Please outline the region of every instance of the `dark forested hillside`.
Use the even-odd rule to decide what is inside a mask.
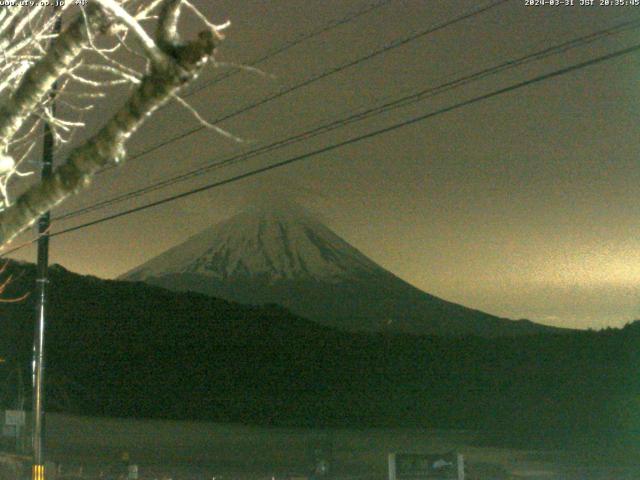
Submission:
[[[56,266],[51,271],[50,319],[47,332],[47,407],[81,414],[241,421],[248,423],[291,425],[417,425],[447,428],[479,429],[491,432],[501,441],[569,445],[584,442],[626,448],[636,440],[640,422],[640,322],[623,329],[495,339],[430,337],[389,334],[347,334],[299,318],[276,306],[252,307],[226,302],[198,294],[177,293],[139,283],[108,281],[76,275]],[[17,389],[15,368],[23,368],[23,383],[27,386],[33,328],[34,296],[22,302],[0,304],[0,342],[5,406],[15,402]],[[15,278],[5,296],[24,294],[33,284],[33,266],[12,266]]]

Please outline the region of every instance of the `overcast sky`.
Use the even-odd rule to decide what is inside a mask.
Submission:
[[[329,226],[364,253],[400,277],[431,294],[493,314],[579,328],[617,326],[640,317],[640,161],[640,87],[640,55],[631,54],[487,100],[271,172],[53,239],[50,259],[75,271],[112,279],[236,211],[257,190],[273,188],[292,193],[323,217]],[[224,122],[220,125],[246,141],[238,144],[206,129],[97,177],[93,188],[56,210],[55,216],[167,178],[212,161],[277,140],[366,107],[463,76],[519,56],[640,17],[640,7],[528,7],[523,0],[511,0],[506,4],[383,54]],[[214,120],[319,73],[362,56],[400,38],[455,17],[489,2],[453,0],[392,0],[374,11],[311,39],[259,65],[263,73],[243,71],[188,98],[206,119]],[[639,30],[634,29],[498,75],[410,106],[207,175],[80,217],[54,223],[54,231],[91,220],[371,131],[572,64],[639,43]],[[219,52],[218,61],[243,65],[295,38],[363,8],[371,2],[359,0],[219,0],[200,3],[204,12],[215,21],[233,21]],[[128,151],[133,154],[198,125],[184,109],[174,105],[160,111],[132,141]],[[231,68],[223,65],[206,73],[196,84],[201,85]],[[35,261],[35,248],[24,248],[15,257]],[[102,117],[119,103],[115,94],[99,111]]]

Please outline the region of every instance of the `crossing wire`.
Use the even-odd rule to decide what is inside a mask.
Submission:
[[[626,55],[640,51],[640,44],[636,44],[630,47],[619,50],[545,74],[492,91],[435,111],[422,114],[401,122],[321,148],[241,174],[153,202],[59,231],[50,234],[51,237],[59,236],[135,213],[141,211],[232,183],[332,151],[350,145],[418,123],[431,118],[518,90],[522,88],[558,77],[591,66]],[[3,257],[16,249],[2,254]]]
[[[246,64],[236,67],[225,73],[217,76],[209,81],[181,95],[182,98],[188,97],[223,81],[235,75],[248,67],[254,67],[310,39],[332,30],[340,26],[350,23],[358,18],[389,4],[393,0],[381,0],[351,13],[340,19],[332,21],[327,24],[309,32],[304,33],[296,38],[279,46],[272,50]],[[101,173],[110,170],[116,166],[109,166],[97,173]],[[159,108],[159,111],[163,110],[173,104],[165,104]],[[129,158],[129,160],[136,158],[141,155],[136,155]]]
[[[322,125],[303,132],[258,148],[251,151],[238,154],[226,159],[213,162],[193,170],[153,184],[56,217],[57,221],[71,218],[110,206],[178,183],[204,174],[216,169],[233,165],[257,156],[312,138],[316,136],[395,109],[407,106],[479,80],[483,78],[564,52],[570,49],[585,45],[607,36],[623,31],[640,27],[640,19],[625,21],[610,28],[588,34],[502,63],[469,75],[429,88],[402,97],[379,106],[370,108],[363,111]]]
[[[324,26],[304,34],[293,40],[282,45],[247,64],[248,67],[254,67],[314,37],[351,22],[356,19],[382,7],[391,2],[391,0],[383,0],[367,6],[339,20],[330,23]],[[185,94],[184,96],[190,96],[235,75],[244,69],[241,67],[237,67],[226,73],[222,74]]]
[[[345,70],[370,60],[380,55],[437,32],[463,21],[484,13],[490,10],[508,2],[510,0],[495,0],[487,5],[472,9],[456,17],[387,44],[362,56],[322,72],[309,78],[286,89],[267,96],[253,103],[213,120],[208,123],[218,124],[271,102]],[[200,125],[164,141],[160,142],[129,157],[129,161],[139,158],[184,138],[206,129],[206,126]],[[103,169],[100,173],[110,170],[117,166],[113,165]]]

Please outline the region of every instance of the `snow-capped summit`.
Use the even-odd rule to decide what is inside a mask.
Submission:
[[[253,204],[236,216],[203,231],[125,275],[128,280],[179,274],[199,274],[219,280],[224,280],[260,278],[271,283],[282,280],[321,280],[331,282],[345,281],[355,276],[372,273],[381,268],[313,217],[306,209],[295,203],[278,200],[263,204]]]
[[[378,265],[340,237],[302,207],[286,200],[269,198],[244,210],[227,220],[205,230],[122,276],[124,280],[142,281],[174,290],[191,290],[246,304],[274,303],[285,307],[297,314],[320,323],[354,331],[376,331],[387,330],[418,334],[476,334],[486,336],[537,332],[548,328],[525,321],[514,321],[500,318],[437,298],[413,287]]]

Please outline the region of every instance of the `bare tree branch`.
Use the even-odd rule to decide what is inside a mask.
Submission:
[[[149,115],[175,95],[182,86],[195,78],[203,66],[212,56],[215,45],[216,32],[209,29],[200,33],[195,41],[179,44],[177,34],[172,33],[173,20],[162,17],[167,14],[172,18],[180,0],[169,0],[161,11],[156,41],[163,54],[161,62],[151,59],[151,67],[124,106],[91,138],[71,152],[65,163],[56,169],[50,178],[32,187],[19,197],[15,203],[0,213],[0,245],[4,245],[35,222],[38,217],[78,191],[88,186],[93,175],[110,163],[116,163],[124,159],[124,147],[127,140],[140,126]],[[81,28],[75,30],[77,41],[71,46],[68,41],[58,42],[57,55],[65,55],[65,65],[69,65],[72,58],[71,52],[79,48]],[[39,70],[53,78],[64,70],[58,66],[49,65]],[[39,89],[29,87],[30,91],[36,89],[40,97],[42,88],[46,94],[46,87],[40,85]],[[11,127],[0,124],[0,136],[4,129],[8,132]],[[32,75],[27,83],[35,82]],[[27,98],[34,100],[35,92]]]
[[[97,6],[89,6],[86,17],[89,23],[85,24],[84,19],[80,16],[57,38],[46,54],[25,73],[16,91],[5,100],[0,107],[0,149],[5,150],[12,138],[20,128],[26,119],[35,111],[45,95],[47,95],[55,81],[66,71],[88,41],[89,29],[104,30],[109,24],[108,19]]]
[[[178,45],[180,41],[177,30],[177,26],[179,19],[182,1],[180,0],[168,0],[163,3],[158,22],[156,36],[161,47],[164,49],[171,45]]]
[[[149,36],[136,19],[131,16],[116,0],[95,0],[105,8],[112,12],[115,18],[122,22],[128,27],[129,31],[133,32],[138,39],[145,53],[152,62],[159,63],[166,61],[163,51],[157,46],[153,39]]]

